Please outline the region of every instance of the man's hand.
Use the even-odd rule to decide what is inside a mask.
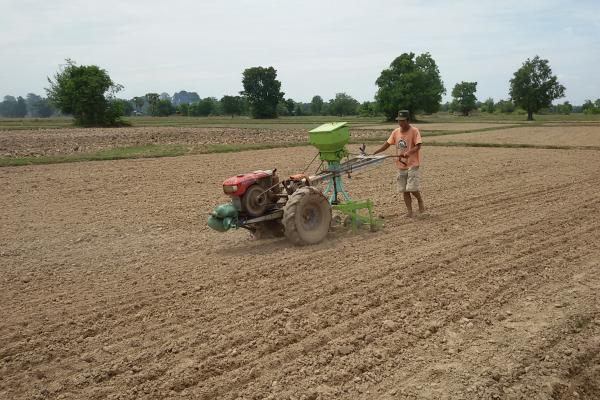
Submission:
[[[367,145],[363,144],[359,147],[360,155],[361,156],[367,156],[366,150],[366,146]]]

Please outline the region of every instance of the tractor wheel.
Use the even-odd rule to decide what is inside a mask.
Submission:
[[[281,220],[268,220],[270,221],[265,221],[254,224],[254,228],[252,233],[256,239],[262,239],[282,237],[284,236],[284,228],[282,224]]]
[[[330,226],[332,216],[331,207],[326,198],[317,188],[311,187],[302,187],[292,194],[289,198],[283,209],[283,224],[285,231],[285,236],[296,245],[313,244],[317,243],[323,240],[327,234]]]
[[[268,205],[268,196],[265,192],[264,188],[257,184],[252,184],[254,185],[249,186],[244,194],[241,199],[241,208],[248,216],[253,217],[258,217],[263,215],[267,209]]]

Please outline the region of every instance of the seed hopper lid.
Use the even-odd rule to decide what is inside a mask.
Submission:
[[[345,122],[333,122],[331,123],[326,123],[319,126],[309,131],[311,133],[321,133],[332,132],[338,129],[347,125],[349,123]]]

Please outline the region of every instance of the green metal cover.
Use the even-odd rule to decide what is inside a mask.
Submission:
[[[327,123],[323,124],[318,127],[312,130],[308,132],[312,133],[317,133],[332,132],[342,127],[347,125],[347,122],[334,122],[332,123]]]
[[[309,142],[319,150],[321,160],[338,162],[349,153],[345,148],[345,146],[349,141],[350,134],[347,126],[347,122],[335,122],[333,123],[327,123],[320,126],[309,131],[310,137]]]

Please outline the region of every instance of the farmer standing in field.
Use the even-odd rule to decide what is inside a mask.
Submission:
[[[409,124],[409,111],[405,110],[400,110],[396,119],[399,123],[399,127],[394,130],[386,142],[377,150],[372,154],[377,154],[384,151],[393,144],[396,151],[396,158],[395,163],[399,170],[397,178],[398,190],[403,193],[404,201],[407,208],[407,217],[413,217],[412,201],[411,194],[417,199],[419,209],[419,213],[423,213],[425,209],[421,194],[419,190],[420,170],[420,150],[422,141],[419,129]]]

